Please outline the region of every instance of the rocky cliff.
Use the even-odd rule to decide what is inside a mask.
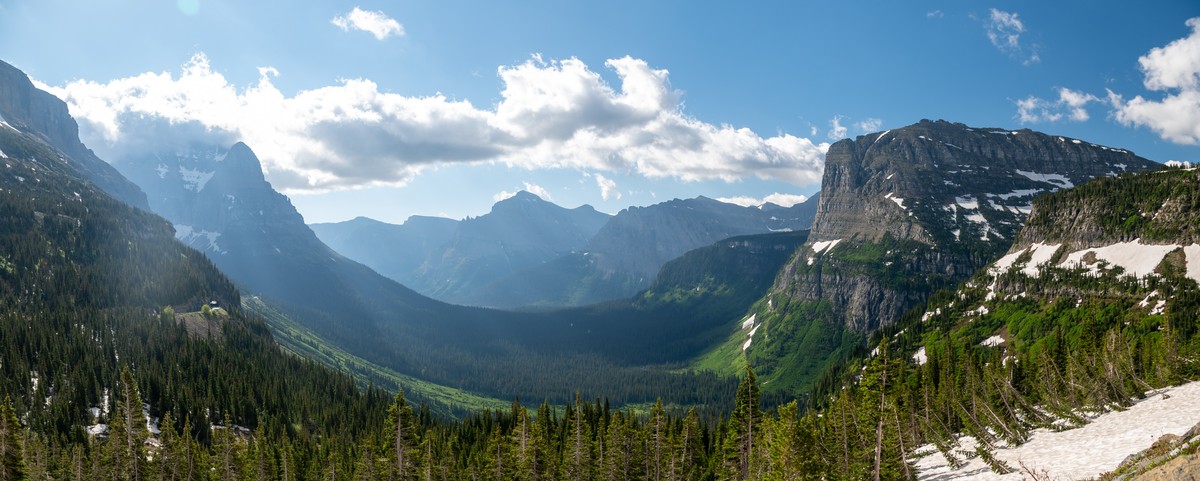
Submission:
[[[35,87],[25,74],[11,65],[0,60],[0,124],[6,124],[17,130],[34,135],[57,150],[62,159],[68,162],[86,178],[111,196],[133,206],[148,210],[147,202],[144,194],[136,185],[126,179],[113,167],[99,158],[79,140],[77,122],[69,115],[67,105],[56,97]]]
[[[1160,165],[1122,149],[1032,131],[969,127],[962,124],[925,120],[910,126],[838,142],[829,148],[818,208],[810,237],[780,274],[770,296],[755,311],[757,321],[765,325],[763,341],[748,349],[748,357],[770,381],[776,368],[790,368],[779,386],[807,388],[832,357],[847,353],[867,333],[891,323],[939,289],[953,287],[1008,250],[1032,207],[1033,197],[1085,183],[1091,179],[1156,168]]]
[[[838,142],[829,148],[821,196],[806,253],[795,258],[780,278],[776,288],[793,298],[826,302],[854,330],[865,332],[892,321],[931,292],[927,289],[955,284],[1007,250],[1031,209],[1034,196],[1087,182],[1091,179],[1154,168],[1159,165],[1124,150],[1027,130],[978,129],[955,123],[923,121],[907,127]]]

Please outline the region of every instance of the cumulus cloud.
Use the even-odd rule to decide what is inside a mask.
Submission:
[[[1026,46],[1022,44],[1020,37],[1026,30],[1024,23],[1020,20],[1017,13],[1007,12],[992,8],[988,17],[984,22],[986,34],[992,44],[1003,53],[1017,59],[1021,60],[1023,64],[1028,65],[1039,62],[1040,58],[1037,52],[1037,45]]]
[[[364,31],[372,34],[378,40],[383,40],[391,36],[405,36],[405,30],[399,22],[389,17],[380,11],[365,11],[356,6],[347,14],[333,17],[330,22],[344,31],[348,31],[352,29]]]
[[[830,140],[838,140],[846,138],[848,132],[846,127],[840,124],[844,116],[838,115],[830,120],[830,129],[827,135]]]
[[[1176,40],[1163,47],[1157,47],[1138,59],[1143,76],[1146,90],[1164,92],[1164,96],[1158,100],[1149,99],[1138,95],[1126,101],[1121,94],[1108,90],[1108,101],[1113,109],[1113,117],[1123,125],[1147,127],[1159,134],[1162,139],[1175,143],[1192,145],[1200,143],[1200,16],[1185,21],[1192,30],[1187,37]]]
[[[271,83],[281,73],[271,68],[260,69],[258,82],[245,87],[235,86],[213,69],[205,54],[196,54],[178,73],[148,73],[102,83],[82,80],[46,89],[65,100],[80,123],[84,140],[106,158],[119,161],[130,146],[153,144],[158,137],[142,125],[158,121],[162,126],[189,125],[187,141],[227,143],[231,138],[242,139],[256,151],[275,186],[292,194],[381,185],[402,185],[426,168],[451,163],[491,163],[531,169],[566,168],[588,171],[633,173],[652,178],[673,178],[685,181],[720,180],[733,181],[753,176],[806,186],[820,181],[827,144],[787,134],[763,137],[748,129],[703,122],[684,114],[680,92],[671,87],[666,70],[651,68],[644,60],[626,57],[605,62],[619,80],[612,86],[578,58],[550,62],[536,56],[518,65],[501,67],[496,71],[503,84],[500,101],[493,108],[480,108],[465,100],[450,100],[441,95],[407,96],[385,92],[368,79],[350,79],[287,96]],[[169,152],[176,147],[162,139],[158,147]]]
[[[1089,103],[1102,101],[1098,97],[1087,93],[1059,87],[1058,92],[1059,96],[1058,100],[1049,100],[1031,96],[1016,101],[1017,109],[1016,117],[1019,122],[1024,123],[1055,122],[1064,119],[1079,122],[1087,121],[1090,117],[1086,107]]]
[[[523,187],[521,190],[531,193],[547,201],[553,201],[551,194],[546,189],[539,185],[527,182],[523,182]],[[516,195],[520,191],[511,191],[503,190],[493,196],[493,201],[498,202],[510,198]]]
[[[600,174],[585,173],[585,177],[590,177],[594,179],[597,185],[600,190],[602,199],[607,201],[611,198],[620,199],[622,195],[614,181]]]
[[[807,200],[808,196],[791,194],[784,194],[776,192],[760,199],[747,196],[725,197],[717,198],[718,201],[737,205],[745,207],[758,207],[768,203],[779,205],[785,207],[791,207]]]

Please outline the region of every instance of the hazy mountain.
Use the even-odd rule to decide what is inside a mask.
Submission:
[[[923,121],[911,126],[840,141],[829,148],[818,208],[809,240],[782,272],[770,296],[773,305],[761,305],[754,312],[764,342],[756,341],[746,353],[767,379],[780,389],[808,387],[824,367],[857,346],[868,332],[893,322],[939,288],[950,288],[1007,251],[1031,208],[1031,200],[1038,195],[1082,184],[1089,179],[1154,168],[1160,165],[1126,151],[1035,131],[972,128],[956,123]]]
[[[488,214],[459,221],[415,216],[399,226],[358,219],[342,223],[313,225],[313,230],[332,248],[422,293],[451,303],[470,304],[476,299],[475,291],[519,271],[581,249],[610,217],[586,205],[573,209],[563,208],[522,190],[514,196],[496,203]]]
[[[57,441],[26,444],[31,470],[47,469],[48,450],[89,442],[87,433],[101,437],[120,421],[113,421],[128,389],[142,387],[134,416],[136,428],[159,430],[164,413],[170,409],[180,431],[186,418],[195,429],[187,435],[210,436],[209,426],[227,419],[242,426],[255,425],[262,415],[305,432],[305,436],[349,439],[345,422],[381,412],[387,401],[378,390],[365,397],[350,378],[280,351],[262,321],[238,312],[239,294],[232,283],[201,253],[176,241],[170,222],[112,196],[92,179],[100,172],[108,188],[120,187],[119,192],[142,194],[114,171],[106,171],[93,156],[77,160],[79,139],[64,135],[74,123],[47,93],[23,91],[29,81],[0,75],[0,105],[40,98],[20,121],[0,122],[0,288],[0,302],[6,307],[0,318],[0,389],[21,416],[23,427],[7,423],[5,473],[13,474],[12,435]],[[121,370],[130,369],[134,385],[121,382]],[[200,306],[226,307],[202,315]],[[310,386],[323,386],[319,397]]]
[[[73,166],[82,177],[87,179],[112,196],[131,205],[145,209],[147,205],[145,196],[138,187],[123,177],[105,161],[100,159],[80,141],[78,134],[78,124],[69,114],[67,105],[55,96],[36,88],[25,74],[8,63],[0,61],[0,123],[7,124],[29,135],[35,136],[47,146],[56,151],[53,155]]]
[[[460,222],[446,218],[423,216],[412,216],[401,225],[386,223],[364,217],[336,223],[316,223],[309,226],[322,242],[347,257],[367,265],[377,272],[419,292],[424,287],[417,272],[432,253],[442,248],[453,236]]]
[[[506,399],[514,395],[567,401],[576,388],[605,392],[615,403],[652,401],[639,385],[674,385],[660,395],[696,400],[703,394],[728,387],[708,374],[676,373],[625,361],[602,342],[586,335],[580,338],[570,313],[516,313],[450,305],[425,297],[326,247],[307,226],[284,195],[275,192],[263,178],[257,159],[247,145],[237,144],[227,150],[203,145],[123,160],[116,165],[146,189],[151,205],[174,223],[177,237],[201,249],[254,299],[243,307],[262,310],[286,345],[299,352],[308,352],[381,382],[392,377],[376,377],[379,368],[428,383],[407,385],[422,395],[445,393],[448,387]],[[497,209],[522,211],[521,203],[542,203],[523,196]],[[597,313],[596,328],[610,325],[609,318]],[[636,332],[620,331],[615,338],[638,339]],[[596,339],[615,339],[608,331]],[[659,337],[654,343],[668,343],[671,339]],[[346,353],[330,360],[329,352]]]
[[[807,229],[809,223],[804,211],[812,206],[799,204],[790,208],[771,206],[764,208],[738,206],[703,197],[683,200],[677,199],[645,207],[631,207],[621,211],[602,227],[580,252],[569,254],[520,272],[486,287],[478,293],[477,304],[500,307],[581,305],[627,297],[648,287],[663,264],[689,251],[732,236]]]

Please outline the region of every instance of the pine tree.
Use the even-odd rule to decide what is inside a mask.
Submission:
[[[384,446],[388,463],[388,478],[397,481],[404,481],[416,478],[417,472],[414,465],[415,456],[413,449],[417,444],[417,434],[412,407],[406,401],[402,387],[396,395],[393,403],[388,411],[387,422],[384,431]]]
[[[10,399],[6,396],[4,401],[0,408],[0,481],[19,481],[25,479],[25,474],[22,435],[23,430],[17,418]]]
[[[137,385],[129,368],[127,366],[122,369],[120,376],[120,385],[117,404],[112,414],[109,429],[110,434],[106,444],[108,466],[114,479],[133,481],[141,481],[147,473],[146,468],[145,443],[148,433],[141,399]]]
[[[748,364],[745,370],[745,376],[738,388],[735,400],[735,406],[728,422],[724,442],[722,472],[724,477],[728,479],[744,480],[749,478],[751,468],[750,464],[755,454],[755,442],[762,416],[760,404],[760,390],[754,372]]]
[[[584,405],[581,394],[577,392],[574,406],[568,413],[566,420],[567,430],[566,444],[563,450],[562,477],[563,481],[586,481],[591,479],[592,472],[592,440],[589,423],[585,420]]]

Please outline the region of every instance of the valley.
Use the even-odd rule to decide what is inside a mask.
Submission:
[[[1200,167],[1161,154],[1194,156],[1200,132],[1153,116],[1192,109],[1200,80],[1200,15],[1186,21],[1192,35],[1153,44],[1138,61],[1142,95],[1126,96],[1111,75],[1103,96],[1056,86],[1059,99],[1005,98],[1019,114],[983,115],[932,99],[857,100],[838,87],[846,105],[949,113],[969,121],[881,119],[835,112],[828,128],[788,112],[788,120],[757,118],[753,128],[701,119],[715,111],[754,115],[793,104],[703,104],[688,112],[664,69],[627,54],[593,72],[579,56],[555,61],[541,55],[495,69],[503,87],[488,102],[458,97],[476,86],[446,75],[400,80],[444,82],[449,91],[412,97],[345,65],[392,69],[430,51],[428,27],[358,8],[321,21],[324,29],[393,45],[376,63],[348,59],[334,85],[308,86],[317,67],[296,79],[260,65],[256,84],[196,53],[180,72],[147,73],[112,81],[55,83],[0,60],[0,481],[297,481],[418,480],[427,481],[1126,480],[1195,479],[1200,460]],[[985,40],[1032,78],[1060,69],[1013,12],[955,12],[986,27]],[[794,81],[856,83],[867,72],[857,68]],[[883,59],[869,77],[901,79],[918,68],[893,68]],[[1105,128],[1093,128],[1087,109],[1110,109]],[[758,92],[719,87],[735,103]],[[179,15],[199,18],[201,6],[178,2]],[[347,47],[326,37],[314,56]],[[932,26],[946,14],[920,11]],[[685,62],[673,78],[693,79]],[[756,134],[775,121],[775,136]]]

